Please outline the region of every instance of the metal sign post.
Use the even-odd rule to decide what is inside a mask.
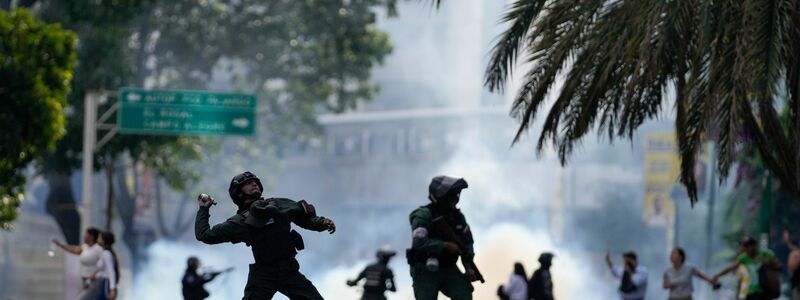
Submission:
[[[82,232],[92,225],[92,195],[93,155],[117,133],[184,135],[251,135],[255,133],[257,99],[255,95],[201,91],[151,90],[124,88],[119,91],[119,100],[97,119],[97,106],[117,93],[105,91],[91,91],[86,93],[84,100],[84,116],[82,166],[82,186],[80,211]],[[117,124],[106,123],[117,110]],[[97,130],[107,131],[103,137],[97,141]]]

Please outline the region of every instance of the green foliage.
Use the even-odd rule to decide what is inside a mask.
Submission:
[[[374,97],[377,88],[369,82],[370,70],[391,51],[387,34],[375,29],[376,14],[373,10],[377,7],[386,7],[391,11],[395,1],[272,1],[268,3],[261,1],[184,1],[157,3],[141,21],[136,36],[137,68],[154,81],[154,86],[203,88],[208,81],[221,67],[232,75],[239,90],[258,94],[260,99],[260,128],[258,132],[262,146],[272,146],[301,141],[315,135],[319,129],[316,125],[315,114],[322,110],[342,112]],[[158,62],[149,67],[145,66],[148,60]]]
[[[771,249],[777,249],[783,242],[781,234],[783,230],[796,231],[796,228],[800,228],[800,207],[792,201],[793,195],[783,185],[773,182],[767,185],[768,168],[760,154],[754,146],[749,146],[744,148],[737,157],[736,180],[734,189],[725,196],[724,206],[725,204],[724,220],[726,224],[723,236],[729,246],[729,250],[736,250],[743,235],[757,236],[763,230],[762,225],[768,227],[769,240]],[[768,196],[764,193],[769,193],[771,205],[762,205],[763,197]],[[788,118],[788,109],[779,116],[784,124]],[[766,214],[763,209],[770,209]],[[761,219],[770,216],[765,220]]]
[[[23,171],[26,166],[45,152],[54,148],[56,142],[64,133],[65,118],[63,112],[72,77],[72,70],[76,57],[75,51],[76,38],[74,33],[63,29],[57,24],[46,24],[36,20],[24,9],[19,9],[9,12],[0,10],[0,99],[3,103],[3,109],[0,113],[0,181],[0,228],[7,228],[16,217],[16,210],[23,198],[25,180]]]
[[[375,8],[384,7],[391,10],[394,6],[394,0],[350,1],[160,1],[42,1],[41,17],[62,21],[78,32],[81,39],[75,85],[70,98],[70,105],[76,113],[69,121],[67,135],[43,169],[65,173],[78,167],[80,158],[83,97],[86,91],[99,89],[114,90],[124,86],[142,86],[156,88],[206,89],[213,76],[222,72],[232,74],[238,90],[258,94],[260,99],[260,119],[258,147],[281,145],[310,138],[319,132],[314,115],[321,110],[341,112],[374,97],[376,89],[369,81],[370,70],[391,51],[387,35],[375,28]],[[201,157],[196,146],[203,142],[200,138],[135,135],[117,135],[96,154],[98,168],[108,156],[113,159],[124,153],[130,154],[134,159],[157,164],[159,172],[164,178],[181,178],[182,182],[170,182],[173,187],[181,188],[199,175],[183,168],[181,160]],[[83,13],[94,10],[104,11],[100,14]],[[187,157],[176,157],[174,153],[185,153]]]
[[[486,72],[486,85],[492,90],[501,90],[511,74],[519,56],[532,67],[525,75],[516,96],[512,112],[521,122],[515,141],[519,140],[529,128],[548,99],[555,99],[544,119],[544,125],[538,140],[539,152],[548,144],[553,144],[564,164],[576,145],[590,130],[597,129],[612,140],[616,137],[631,138],[636,129],[645,121],[657,117],[665,104],[666,95],[675,95],[676,129],[681,159],[681,181],[687,188],[691,201],[697,201],[697,190],[693,170],[697,153],[706,139],[716,140],[719,160],[717,167],[723,180],[736,156],[738,144],[750,143],[757,147],[766,164],[787,189],[798,195],[800,188],[800,42],[800,13],[793,1],[750,0],[620,1],[520,0],[510,6],[504,20],[511,25],[499,38]],[[787,92],[790,96],[786,104],[790,111],[788,127],[781,123],[776,112],[777,95]],[[563,78],[563,87],[553,90]]]
[[[377,90],[369,81],[371,69],[391,51],[387,35],[375,28],[375,8],[384,8],[394,15],[396,0],[310,1],[128,0],[103,1],[87,0],[55,1],[24,1],[28,5],[35,4],[36,16],[48,23],[58,23],[78,34],[77,48],[75,34],[61,29],[58,25],[42,25],[23,10],[0,13],[0,98],[4,103],[0,118],[0,197],[0,227],[13,220],[24,193],[23,168],[38,156],[46,155],[38,167],[45,173],[67,176],[80,165],[82,147],[83,103],[87,91],[106,90],[113,91],[126,86],[161,88],[205,89],[218,69],[233,74],[238,90],[258,94],[261,100],[259,137],[249,149],[266,149],[248,154],[253,157],[276,152],[276,147],[309,139],[319,133],[314,114],[321,111],[342,112],[374,97]],[[153,168],[174,188],[183,189],[200,175],[186,161],[202,161],[215,140],[191,137],[131,135],[118,135],[95,154],[96,168],[110,165],[124,154]],[[101,105],[101,112],[111,106],[109,102]]]
[[[61,174],[69,174],[80,166],[82,148],[84,101],[86,93],[93,90],[115,90],[120,87],[128,85],[133,77],[127,50],[127,40],[130,33],[131,20],[146,1],[102,1],[40,1],[37,13],[42,19],[60,23],[64,26],[76,32],[79,38],[79,45],[77,55],[78,63],[74,71],[75,78],[68,99],[68,106],[72,114],[67,118],[66,134],[57,144],[57,150],[48,156],[39,167],[44,173]],[[103,167],[101,158],[113,157],[126,151],[125,142],[100,150],[95,156],[97,168]],[[111,103],[100,106],[101,111],[107,108]],[[114,142],[120,141],[115,137]]]

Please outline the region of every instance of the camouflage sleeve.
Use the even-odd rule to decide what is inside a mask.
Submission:
[[[430,224],[432,216],[428,210],[423,208],[420,208],[411,213],[410,220],[412,231],[412,249],[423,252],[426,252],[438,255],[442,253],[444,246],[442,240],[430,238],[429,236]]]
[[[195,224],[195,235],[197,240],[207,244],[215,244],[228,242],[235,243],[246,241],[246,229],[230,220],[216,225],[211,229],[209,225],[209,219],[210,217],[209,208],[205,207],[201,207],[198,211]]]
[[[282,208],[288,212],[289,217],[292,222],[305,229],[320,232],[328,229],[323,222],[328,219],[321,216],[317,216],[314,206],[308,203],[304,200],[299,201],[295,201],[287,199],[283,199],[277,203]]]

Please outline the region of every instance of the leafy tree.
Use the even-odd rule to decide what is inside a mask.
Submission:
[[[24,170],[29,163],[38,158],[46,151],[53,149],[57,140],[63,135],[65,120],[63,112],[72,77],[72,70],[75,60],[76,37],[74,33],[63,29],[57,24],[46,24],[36,20],[24,9],[17,9],[9,12],[0,10],[0,98],[3,102],[3,109],[0,113],[0,181],[0,228],[9,228],[17,215],[17,209],[24,197]]]
[[[71,113],[67,119],[65,136],[56,144],[56,150],[45,157],[39,168],[48,182],[50,190],[46,200],[47,213],[52,214],[70,244],[79,244],[80,220],[69,177],[73,171],[80,167],[82,144],[83,112],[84,97],[89,90],[114,90],[119,87],[127,85],[133,73],[127,55],[127,38],[130,34],[129,28],[134,16],[140,11],[146,1],[133,0],[115,1],[80,1],[29,1],[38,17],[49,22],[57,22],[77,33],[79,40],[77,51],[77,64],[74,70],[74,78],[68,98],[68,108]],[[146,150],[173,142],[176,138],[168,137],[156,137],[123,141],[117,138],[95,154],[95,165],[99,168],[111,163],[121,153],[151,153]]]
[[[520,57],[530,66],[516,95],[512,112],[521,122],[515,141],[519,140],[529,128],[550,95],[555,99],[544,120],[544,126],[538,140],[539,152],[550,142],[557,150],[564,164],[577,143],[591,130],[596,128],[612,140],[616,137],[632,138],[633,132],[646,120],[657,117],[665,104],[666,95],[674,95],[677,135],[681,160],[681,181],[687,188],[691,201],[697,201],[697,190],[693,170],[697,153],[705,139],[718,142],[718,170],[724,179],[736,156],[737,145],[748,143],[755,146],[769,168],[787,189],[798,195],[800,182],[800,1],[733,0],[717,1],[706,0],[660,1],[653,0],[619,1],[518,0],[511,5],[503,19],[510,26],[499,38],[486,71],[485,83],[492,91],[501,91]],[[788,122],[782,124],[775,109],[782,104],[789,108]],[[776,95],[788,93],[788,102],[778,102]],[[553,92],[559,77],[564,76],[563,87]]]
[[[314,115],[321,110],[343,111],[373,97],[376,90],[368,81],[371,68],[390,52],[388,35],[375,29],[375,8],[385,7],[391,9],[394,1],[188,1],[38,1],[39,14],[43,19],[58,21],[75,30],[81,38],[75,80],[69,102],[75,114],[69,119],[66,136],[58,143],[58,150],[41,166],[51,186],[47,210],[57,219],[69,242],[78,243],[79,219],[68,178],[71,172],[79,167],[83,103],[86,91],[99,89],[114,90],[124,86],[159,88],[204,89],[219,74],[230,74],[239,91],[259,94],[259,137],[252,139],[245,155],[256,157],[270,153],[280,153],[280,147],[288,141],[297,142],[315,136],[318,131]],[[114,183],[117,208],[124,226],[123,238],[135,257],[139,257],[138,234],[134,229],[135,191],[128,190],[127,172],[115,171],[141,162],[153,169],[175,189],[184,188],[198,178],[197,169],[185,167],[205,157],[207,145],[220,143],[219,138],[203,139],[190,137],[130,135],[117,135],[95,155],[96,165],[114,174],[108,183]],[[224,167],[227,161],[206,162]],[[126,163],[121,157],[132,159]]]

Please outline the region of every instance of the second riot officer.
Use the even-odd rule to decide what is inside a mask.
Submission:
[[[364,286],[364,292],[361,300],[386,300],[385,291],[396,292],[396,287],[394,281],[394,274],[388,266],[390,259],[397,253],[387,247],[386,247],[379,250],[376,255],[378,259],[377,262],[368,266],[360,273],[356,279],[347,281],[348,286],[356,286],[361,279],[366,279]]]
[[[307,230],[335,232],[335,225],[332,220],[317,215],[313,206],[304,201],[295,201],[284,198],[261,198],[263,187],[259,179],[252,172],[245,172],[234,177],[229,185],[229,195],[238,207],[237,213],[222,223],[209,228],[209,207],[215,203],[211,197],[203,194],[199,197],[200,207],[196,217],[195,234],[197,239],[207,244],[215,244],[228,242],[235,243],[242,242],[251,247],[255,262],[251,264],[243,299],[270,299],[278,292],[293,300],[315,300],[323,298],[311,282],[299,272],[299,265],[295,257],[298,251],[304,248],[302,238],[291,226],[291,222]]]
[[[410,220],[412,232],[412,247],[407,252],[407,258],[411,268],[414,294],[417,300],[435,300],[440,291],[449,298],[459,300],[472,300],[472,281],[483,280],[473,261],[474,255],[472,234],[463,214],[456,207],[460,197],[461,191],[469,186],[464,179],[446,176],[438,176],[433,178],[429,186],[429,196],[430,204],[418,208],[410,214]],[[463,274],[455,264],[460,256],[464,267]]]

